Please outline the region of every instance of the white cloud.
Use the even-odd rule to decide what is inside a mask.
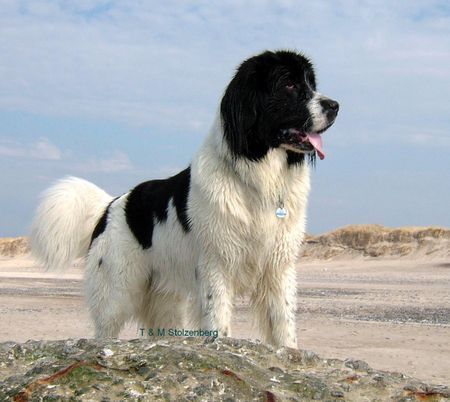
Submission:
[[[431,147],[450,147],[450,132],[433,132],[415,133],[413,132],[409,138],[408,138],[410,142]]]
[[[70,150],[65,150],[64,167],[70,170],[78,171],[84,173],[90,173],[94,172],[107,173],[123,171],[132,169],[132,164],[127,154],[118,150],[108,152],[105,157],[93,158],[84,161],[76,160],[77,156]],[[15,158],[36,159],[58,161],[62,160],[63,152],[47,138],[43,137],[32,143],[27,145],[9,139],[0,140],[0,156]]]
[[[23,148],[21,148],[16,144],[5,141],[2,141],[2,143],[0,143],[0,155],[8,157],[21,157],[25,156],[26,152]]]
[[[48,139],[43,137],[31,144],[24,145],[14,141],[8,140],[0,140],[0,155],[8,157],[21,158],[31,158],[47,160],[60,160],[62,156],[61,150]]]
[[[121,151],[112,151],[108,156],[97,159],[90,159],[90,160],[75,164],[74,168],[80,172],[85,173],[111,173],[129,170],[133,169],[132,168],[132,164],[127,154]]]
[[[30,156],[40,159],[55,160],[61,160],[61,150],[46,138],[40,138],[33,146],[30,150]]]

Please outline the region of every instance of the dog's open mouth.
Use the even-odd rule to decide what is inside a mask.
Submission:
[[[283,138],[283,144],[288,147],[293,147],[297,152],[308,153],[317,152],[317,154],[321,160],[325,158],[325,154],[323,150],[323,144],[320,132],[314,133],[307,133],[295,128],[290,128],[281,130]],[[322,132],[326,130],[322,130]]]

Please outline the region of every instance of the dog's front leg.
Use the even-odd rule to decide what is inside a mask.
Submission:
[[[198,266],[199,278],[198,276],[199,285],[198,306],[201,318],[201,330],[218,331],[218,336],[230,336],[230,325],[232,306],[232,290],[226,280],[223,270],[223,266],[216,260],[203,258]]]
[[[296,282],[295,267],[291,267],[281,273],[271,270],[267,271],[259,282],[252,296],[252,300],[255,310],[258,327],[259,327],[264,341],[277,347],[285,346],[297,348],[296,325],[295,315],[296,311]]]

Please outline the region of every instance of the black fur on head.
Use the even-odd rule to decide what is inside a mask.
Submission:
[[[288,145],[288,163],[302,162],[306,154],[314,159],[315,153],[306,142],[298,141],[299,135],[292,139],[294,128],[298,128],[302,133],[310,130],[313,125],[309,104],[314,96],[316,88],[315,76],[312,64],[306,57],[301,54],[290,51],[267,51],[259,55],[249,58],[242,63],[225,91],[221,104],[221,115],[225,139],[232,153],[235,158],[243,157],[255,161],[263,158],[270,149]]]

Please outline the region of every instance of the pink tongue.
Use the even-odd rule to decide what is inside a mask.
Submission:
[[[323,146],[322,139],[320,134],[307,134],[307,137],[309,141],[313,146],[316,150],[320,159],[322,160],[326,157],[322,148]]]

